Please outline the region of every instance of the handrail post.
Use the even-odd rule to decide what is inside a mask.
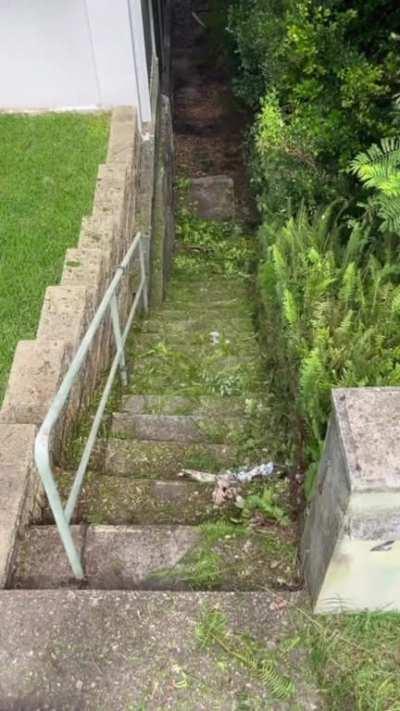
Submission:
[[[121,380],[125,387],[128,383],[128,379],[124,348],[121,331],[119,313],[116,293],[114,292],[110,302],[110,306],[112,321],[114,335],[117,351],[120,351],[119,364]]]
[[[143,285],[143,309],[146,314],[148,310],[148,282],[146,273],[146,269],[144,253],[143,245],[141,240],[139,244],[139,254],[141,273],[141,278]]]
[[[79,554],[73,540],[70,527],[65,514],[56,483],[53,477],[51,470],[47,446],[46,442],[42,440],[39,433],[35,443],[35,457],[42,481],[63,545],[74,575],[78,579],[83,579],[85,576]]]

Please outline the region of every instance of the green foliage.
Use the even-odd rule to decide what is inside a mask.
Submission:
[[[338,205],[311,217],[303,209],[282,226],[278,222],[262,225],[260,237],[265,249],[259,273],[259,282],[265,308],[266,330],[275,337],[275,365],[286,377],[278,383],[288,400],[295,404],[292,416],[292,427],[301,452],[298,459],[315,465],[310,468],[310,477],[314,477],[329,416],[331,388],[339,386],[400,385],[399,307],[400,303],[399,268],[395,259],[387,251],[378,257],[372,254],[362,225],[354,222],[349,238],[341,221]],[[308,492],[312,489],[312,482],[308,481]]]
[[[76,245],[82,216],[90,212],[98,166],[105,158],[109,125],[109,114],[90,115],[61,113],[30,116],[5,114],[0,115],[0,384],[0,402],[2,397],[17,342],[21,339],[33,339],[35,335],[46,286],[59,282],[66,249]]]
[[[279,504],[279,494],[273,489],[275,488],[265,486],[263,489],[261,494],[251,494],[245,498],[243,513],[243,517],[250,517],[255,511],[259,511],[266,516],[265,517],[274,521],[283,526],[287,526],[289,522],[289,518],[287,513],[283,507]]]
[[[232,633],[228,628],[227,621],[225,615],[217,609],[204,611],[201,620],[196,629],[196,635],[201,647],[206,648],[216,646],[223,650],[226,655],[248,669],[252,676],[263,684],[268,691],[278,700],[286,701],[292,698],[295,692],[293,681],[281,671],[284,656],[279,650],[275,653],[264,650],[251,639],[242,635]]]
[[[350,165],[350,169],[368,188],[376,191],[375,195],[369,202],[369,207],[375,210],[381,222],[380,227],[381,231],[387,231],[400,233],[400,137],[390,139],[383,139],[379,145],[374,144],[368,150],[357,155]]]
[[[234,83],[237,94],[258,114],[253,133],[253,172],[260,208],[279,212],[285,211],[288,198],[296,207],[304,200],[310,207],[331,201],[337,191],[348,192],[350,178],[339,172],[364,145],[378,140],[381,135],[392,136],[396,130],[393,122],[400,64],[396,42],[396,33],[400,28],[400,13],[393,3],[378,0],[368,3],[358,0],[351,6],[340,0],[232,0],[228,14],[228,29],[236,63]],[[380,6],[383,14],[381,30],[376,29]],[[370,18],[376,25],[369,25]]]
[[[398,644],[399,615],[387,613],[351,615],[336,615],[317,618],[312,618],[303,612],[304,625],[304,640],[311,653],[311,661],[320,686],[326,698],[327,708],[337,711],[359,709],[363,711],[400,711],[400,676],[398,672],[399,659]]]
[[[236,223],[228,222],[223,223],[203,220],[195,216],[191,210],[182,203],[178,214],[177,233],[180,243],[180,253],[176,256],[175,265],[177,272],[191,273],[197,275],[208,273],[220,274],[226,277],[236,276],[244,279],[248,278],[250,267],[254,259],[254,248],[249,239],[244,236]]]

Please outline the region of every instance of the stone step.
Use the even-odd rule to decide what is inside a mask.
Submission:
[[[133,331],[135,338],[135,332],[154,333],[162,335],[170,333],[181,333],[190,334],[197,331],[202,331],[208,333],[212,331],[217,331],[226,334],[226,337],[232,338],[237,334],[241,334],[246,333],[250,336],[254,335],[254,328],[250,318],[244,317],[225,318],[208,314],[206,308],[204,308],[204,313],[191,318],[183,319],[181,311],[175,311],[173,320],[169,321],[166,313],[143,320]]]
[[[269,593],[175,593],[136,591],[49,590],[13,590],[0,592],[0,669],[1,707],[6,711],[21,709],[62,709],[66,711],[109,709],[124,711],[131,709],[165,710],[182,709],[201,711],[236,709],[245,699],[246,708],[283,710],[296,708],[316,711],[324,707],[318,689],[310,674],[309,652],[305,644],[289,645],[289,641],[302,635],[303,624],[297,610],[303,603],[301,596]],[[252,637],[260,648],[278,656],[278,675],[288,676],[294,683],[294,697],[284,701],[274,698],[269,687],[263,684],[243,666],[217,648],[204,648],[198,641],[198,627],[216,608],[226,621],[226,633]],[[289,651],[284,655],[278,653],[286,639]]]
[[[91,464],[92,468],[108,475],[155,479],[170,479],[177,480],[179,471],[186,468],[205,471],[218,472],[240,464],[235,447],[226,445],[210,444],[166,442],[132,441],[121,439],[113,438],[98,442]]]
[[[232,317],[242,316],[244,318],[250,317],[250,304],[241,296],[221,296],[212,298],[208,293],[199,293],[196,298],[186,299],[182,296],[179,298],[175,297],[167,297],[162,307],[158,310],[154,312],[154,317],[168,313],[172,313],[175,319],[175,312],[180,313],[180,319],[188,315],[200,313],[207,307],[207,313],[215,314],[215,316],[232,314]]]
[[[212,359],[220,359],[223,365],[224,358],[235,358],[240,359],[251,357],[259,357],[260,353],[258,342],[254,333],[236,334],[230,339],[228,332],[210,331],[196,331],[190,334],[176,333],[172,331],[161,336],[157,333],[151,334],[142,334],[130,345],[129,352],[133,359],[147,357],[152,355],[162,358],[174,357],[179,360],[182,356],[197,360]]]
[[[196,544],[200,538],[200,531],[194,526],[71,526],[74,541],[82,559],[86,576],[85,586],[95,589],[144,589],[154,587],[152,575],[163,568],[172,569]],[[59,534],[55,526],[31,526],[17,548],[12,586],[16,588],[43,589],[56,589],[60,587],[77,587],[83,585],[73,577]]]
[[[111,430],[112,436],[127,437],[134,439],[152,441],[163,441],[189,443],[226,443],[232,440],[241,429],[241,419],[237,417],[229,417],[225,416],[211,419],[207,416],[195,415],[166,415],[136,414],[126,411],[112,414]]]
[[[206,415],[210,417],[216,416],[217,417],[225,415],[227,411],[233,416],[243,416],[246,411],[246,401],[253,400],[251,396],[247,398],[231,397],[201,396],[197,398],[182,397],[171,395],[131,395],[123,398],[120,411],[132,414],[175,415]],[[256,403],[257,399],[255,396],[254,400]]]
[[[239,298],[245,301],[249,300],[247,284],[235,280],[224,278],[219,275],[213,278],[210,276],[205,280],[193,280],[189,281],[173,277],[168,287],[166,302],[171,303],[175,301],[194,301],[199,299],[203,300],[216,301],[233,298]]]
[[[131,377],[130,386],[131,393],[138,394],[155,394],[162,392],[167,395],[171,394],[188,397],[211,396],[227,396],[244,397],[247,392],[262,392],[264,376],[259,357],[216,356],[211,353],[208,358],[200,353],[195,354],[182,351],[174,351],[166,354],[150,353],[130,358]]]
[[[188,319],[201,319],[204,315],[205,309],[209,321],[225,319],[232,320],[240,319],[251,325],[252,321],[248,306],[240,301],[238,306],[231,302],[223,306],[210,304],[206,301],[203,302],[199,300],[198,302],[191,302],[183,304],[178,308],[177,304],[173,304],[169,307],[167,303],[159,310],[152,311],[151,319],[159,319],[167,323]]]
[[[199,526],[72,526],[72,534],[83,563],[86,576],[84,586],[93,589],[138,589],[179,590],[203,589],[234,590],[299,589],[295,542],[288,543],[286,531],[274,530],[268,539],[265,534],[224,522]],[[55,526],[31,526],[18,544],[11,587],[30,589],[55,589],[61,587],[82,587],[82,583],[73,578],[67,557]],[[278,546],[280,551],[279,561],[275,560]],[[268,542],[273,544],[272,554],[268,549]]]
[[[77,523],[84,522],[94,524],[125,525],[174,524],[198,524],[217,515],[212,502],[212,486],[184,480],[173,481],[168,480],[134,479],[130,478],[104,475],[88,472],[86,476],[73,522]],[[72,486],[73,475],[65,472],[58,472],[57,483],[62,497],[66,498]],[[45,525],[54,523],[51,511],[46,507],[43,512],[42,520]]]

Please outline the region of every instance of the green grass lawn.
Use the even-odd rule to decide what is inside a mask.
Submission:
[[[0,403],[3,396],[17,340],[34,338],[46,287],[59,281],[66,249],[76,245],[82,216],[90,214],[98,165],[105,160],[109,125],[109,114],[52,114],[31,116],[11,115],[0,115]]]
[[[305,619],[306,641],[311,653],[313,669],[326,701],[329,711],[400,711],[400,615],[393,613],[365,613],[333,616],[309,617]]]

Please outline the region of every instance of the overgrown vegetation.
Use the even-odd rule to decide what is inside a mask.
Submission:
[[[232,0],[227,4],[214,0],[215,32],[225,27],[225,44],[233,70],[235,92],[255,116],[249,138],[250,171],[260,214],[258,280],[261,305],[259,322],[265,338],[268,371],[274,374],[271,384],[287,430],[287,458],[306,475],[306,494],[311,496],[329,415],[332,386],[400,385],[400,276],[398,254],[400,231],[400,155],[399,134],[400,52],[400,7],[392,0],[283,0]],[[399,617],[389,614],[336,616],[314,619],[300,611],[316,677],[330,709],[389,711],[400,709],[397,631]]]
[[[48,285],[58,283],[66,249],[76,245],[82,215],[90,212],[98,164],[105,159],[109,120],[108,115],[49,114],[33,116],[0,115],[0,343],[0,397],[1,401],[17,340],[34,338],[45,290]]]
[[[332,711],[352,711],[356,709],[363,711],[400,711],[400,676],[398,672],[400,657],[398,641],[399,615],[387,613],[312,618],[302,612],[305,634],[305,641],[311,652],[311,661],[321,688],[325,694],[328,708]]]
[[[349,3],[339,0],[284,0],[231,0],[228,8],[213,0],[218,30],[225,12],[226,46],[231,55],[236,93],[255,115],[250,138],[251,173],[261,217],[259,279],[262,308],[260,323],[265,334],[270,367],[275,373],[274,388],[287,422],[288,455],[306,474],[306,493],[311,494],[329,415],[332,386],[398,385],[400,369],[398,237],[400,233],[400,168],[399,123],[400,57],[397,49],[400,38],[400,11],[396,3],[383,0]]]

